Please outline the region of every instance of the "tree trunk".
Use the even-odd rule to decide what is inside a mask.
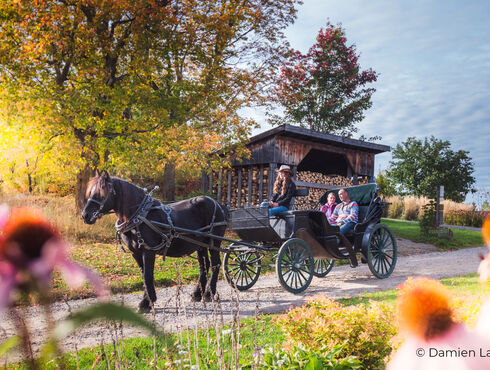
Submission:
[[[175,163],[171,162],[165,165],[163,177],[163,185],[162,194],[165,201],[175,201]]]
[[[95,173],[88,164],[84,164],[86,165],[77,173],[76,179],[75,198],[75,204],[77,212],[81,211],[85,205],[86,200],[85,195],[86,189],[89,181],[94,174]]]

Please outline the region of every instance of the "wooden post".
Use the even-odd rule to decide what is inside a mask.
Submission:
[[[207,174],[203,171],[202,171],[201,188],[202,191],[205,192],[206,192],[207,188],[208,188],[208,184],[209,178]]]
[[[259,206],[263,201],[263,178],[264,168],[263,164],[260,165],[259,176]]]
[[[222,182],[223,172],[221,168],[219,171],[218,177],[217,192],[217,198],[218,202],[221,202],[222,188]]]
[[[250,207],[252,203],[252,177],[253,175],[252,166],[250,166],[248,172],[248,182],[247,197],[247,203],[248,207]]]
[[[436,227],[438,227],[443,224],[443,208],[441,202],[444,198],[444,186],[437,186],[436,189]]]
[[[272,198],[273,190],[273,186],[275,181],[276,175],[277,163],[270,163],[269,166],[268,186],[268,195],[267,199],[269,200]]]
[[[238,176],[237,199],[237,208],[241,208],[241,198],[242,180],[242,167],[238,168]]]
[[[231,207],[231,197],[232,179],[232,173],[233,169],[229,169],[227,172],[227,184],[228,182],[227,189],[227,206],[230,207]]]

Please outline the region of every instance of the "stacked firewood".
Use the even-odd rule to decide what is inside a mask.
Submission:
[[[332,175],[327,175],[320,173],[309,171],[301,171],[297,173],[297,180],[310,183],[314,186],[309,188],[309,195],[297,197],[296,196],[294,209],[319,209],[320,205],[318,202],[320,198],[328,189],[314,187],[315,184],[331,185],[337,187],[347,187],[353,185],[351,179],[338,175],[330,174]]]
[[[322,195],[326,192],[326,189],[314,188],[309,188],[309,192],[308,196],[301,196],[295,197],[294,209],[298,210],[313,209],[319,209],[320,205],[318,201]]]
[[[345,186],[352,186],[352,180],[348,178],[338,175],[333,174],[327,175],[321,173],[309,171],[301,171],[297,173],[297,180],[306,182],[311,183],[328,184],[338,186],[340,187]]]

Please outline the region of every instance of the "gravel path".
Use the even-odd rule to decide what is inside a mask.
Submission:
[[[352,269],[347,265],[335,267],[325,278],[314,278],[310,286],[304,293],[296,295],[287,292],[280,286],[275,274],[260,277],[256,285],[246,292],[235,293],[226,282],[220,281],[218,286],[221,302],[219,306],[215,304],[191,303],[189,298],[192,287],[188,286],[158,289],[154,321],[166,330],[173,331],[188,327],[194,328],[198,326],[213,325],[221,320],[228,321],[237,313],[241,317],[253,316],[257,311],[263,313],[276,313],[304,303],[307,297],[321,294],[333,298],[338,298],[355,296],[365,292],[386,290],[394,288],[411,276],[425,276],[437,279],[475,273],[479,263],[479,254],[486,253],[487,247],[472,248],[448,252],[435,252],[420,254],[412,254],[427,251],[429,247],[417,245],[411,242],[400,240],[400,255],[394,273],[387,279],[379,280],[372,275],[367,265],[361,264],[358,268]],[[63,342],[64,349],[69,350],[96,345],[102,343],[112,343],[113,331],[105,324],[94,325],[83,328]],[[46,325],[40,307],[31,307],[21,310],[33,334],[33,347],[36,351],[43,342],[46,331]],[[94,298],[53,304],[52,310],[55,320],[59,321],[68,315],[70,310],[74,311],[94,302]],[[9,315],[5,313],[0,315],[0,339],[15,334],[13,322]],[[136,308],[141,295],[127,294],[113,296],[114,302],[122,302],[129,307]],[[138,329],[124,327],[124,337],[146,335]],[[18,359],[18,355],[11,355],[9,360]],[[148,319],[152,319],[152,315],[147,315]]]

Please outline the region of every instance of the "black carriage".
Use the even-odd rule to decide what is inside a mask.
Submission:
[[[313,276],[324,277],[330,272],[336,260],[348,260],[350,256],[339,234],[339,227],[330,225],[323,213],[317,210],[293,210],[270,217],[266,208],[244,208],[231,211],[231,228],[241,239],[230,245],[224,256],[223,267],[224,274],[228,282],[239,290],[250,289],[257,282],[262,266],[262,262],[266,253],[276,253],[275,264],[276,271],[280,284],[287,290],[293,293],[300,293],[308,287],[312,280]],[[391,231],[386,225],[380,223],[383,209],[386,204],[378,197],[376,183],[346,188],[351,200],[355,200],[359,206],[359,222],[348,237],[356,254],[361,256],[361,262],[367,263],[371,272],[378,278],[387,278],[393,272],[397,258],[396,240]],[[307,189],[298,189],[297,196],[307,195]],[[319,200],[320,205],[326,201],[328,191]],[[332,190],[335,194],[338,202],[338,190]]]

